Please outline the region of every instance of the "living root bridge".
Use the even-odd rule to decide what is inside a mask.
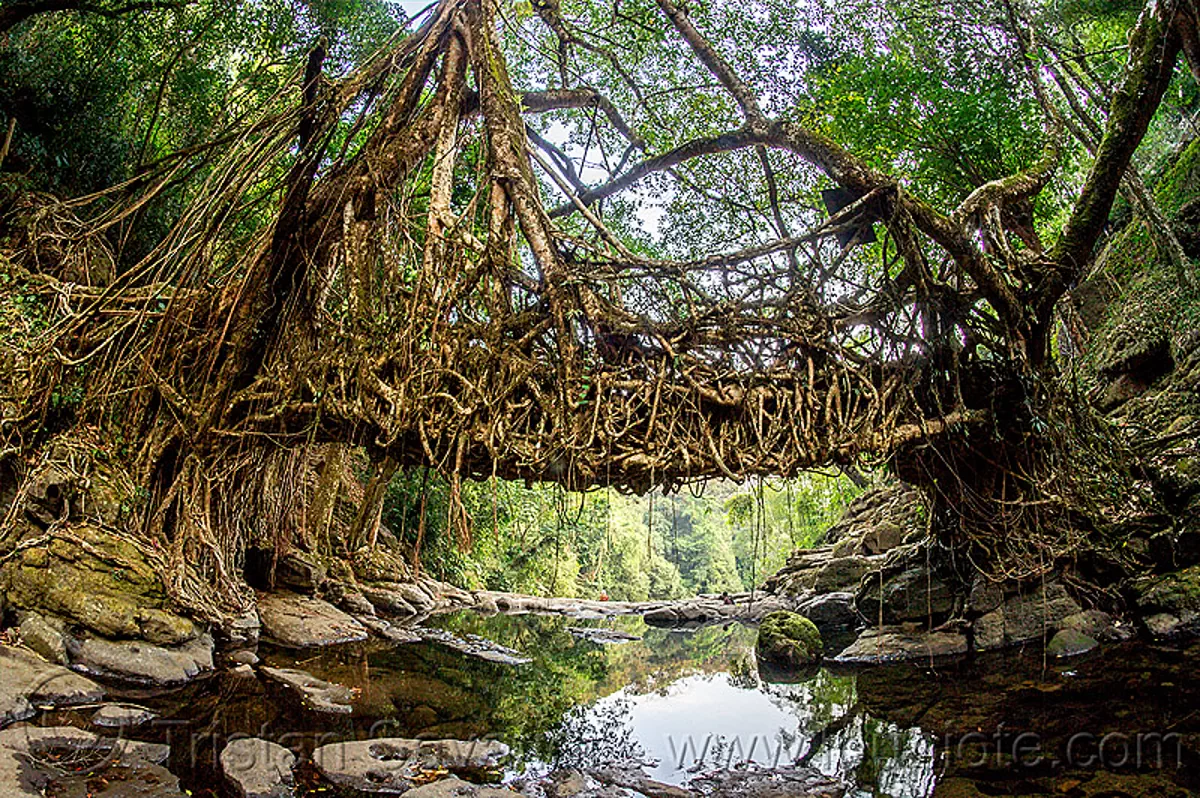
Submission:
[[[49,321],[13,359],[17,412],[3,430],[3,449],[44,447],[52,396],[83,394],[68,422],[141,444],[128,465],[149,493],[141,533],[167,541],[191,585],[227,581],[246,539],[303,539],[311,530],[305,474],[324,445],[362,444],[385,476],[401,465],[424,465],[449,475],[553,480],[572,488],[611,484],[639,490],[717,476],[780,474],[918,448],[969,424],[1008,447],[1037,447],[1029,428],[1053,371],[1049,343],[1055,304],[1088,264],[1124,171],[1167,87],[1182,42],[1195,40],[1195,7],[1177,0],[1150,2],[1140,16],[1091,174],[1057,241],[1043,248],[1035,232],[1013,221],[1050,180],[1059,155],[1053,124],[1043,157],[1020,173],[977,187],[955,210],[939,211],[836,143],[792,120],[768,118],[754,91],[673,0],[658,0],[662,26],[732,98],[741,123],[650,153],[631,118],[645,107],[620,108],[593,87],[564,84],[518,91],[509,76],[496,0],[442,0],[417,32],[402,36],[355,72],[337,81],[323,75],[324,48],[316,47],[289,94],[277,97],[257,118],[109,193],[27,213],[42,228],[72,231],[61,240],[64,263],[95,251],[160,193],[184,181],[194,193],[173,230],[152,253],[114,278],[76,287],[55,276],[30,245],[10,268],[24,289],[51,299]],[[607,224],[597,201],[686,164],[743,150],[757,154],[773,223],[770,234],[690,261],[645,258]],[[602,186],[585,186],[569,157],[526,129],[530,114],[586,109],[628,144],[622,163]],[[771,152],[837,184],[853,202],[795,235],[780,210]],[[582,49],[613,65],[614,80],[630,82],[618,58],[564,18],[556,4],[535,4],[536,16],[559,41],[558,60]],[[1007,502],[1035,500],[1043,474],[1014,473],[999,480]],[[1027,413],[1000,420],[991,416],[998,387]],[[885,240],[870,256],[854,242],[877,224]],[[378,483],[360,521],[359,531],[378,524]],[[551,184],[568,200],[551,214],[546,208]],[[994,483],[960,486],[951,496],[994,490]]]

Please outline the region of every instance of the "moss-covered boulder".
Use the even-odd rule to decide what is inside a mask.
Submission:
[[[1145,620],[1146,626],[1153,636],[1163,638],[1200,634],[1200,566],[1193,566],[1171,574],[1141,580],[1135,586],[1137,605]]]
[[[87,524],[77,524],[53,533],[42,545],[33,545],[21,551],[0,570],[0,588],[11,607],[54,615],[108,638],[138,639],[160,645],[175,645],[195,638],[199,632],[193,623],[170,610],[160,572],[139,548],[115,533]]]
[[[782,668],[798,668],[819,663],[822,657],[823,645],[819,630],[811,621],[799,614],[787,611],[777,611],[766,616],[761,623],[756,648],[759,662]]]

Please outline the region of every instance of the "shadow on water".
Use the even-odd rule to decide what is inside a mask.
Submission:
[[[491,616],[460,612],[431,622],[455,634],[477,634],[527,654],[533,663],[517,666],[481,661],[434,643],[344,646],[316,653],[261,648],[264,664],[301,669],[357,690],[352,715],[323,715],[304,709],[294,697],[271,684],[226,673],[180,692],[147,700],[166,719],[141,736],[173,744],[172,768],[201,795],[215,795],[215,753],[232,735],[264,736],[304,754],[326,742],[373,736],[501,739],[515,751],[510,773],[593,766],[631,757],[645,762],[651,778],[681,784],[697,772],[753,762],[763,765],[802,762],[857,786],[849,795],[905,797],[1002,795],[1113,796],[1184,796],[1200,788],[1200,685],[1193,671],[1200,649],[1113,648],[1092,659],[1047,666],[1039,652],[1009,654],[941,667],[893,666],[854,671],[821,669],[767,682],[758,671],[753,653],[756,630],[735,623],[680,632],[648,627],[635,617],[585,621],[554,616]],[[606,628],[640,639],[605,645],[581,638],[571,627]]]

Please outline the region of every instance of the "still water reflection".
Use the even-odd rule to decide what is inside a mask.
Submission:
[[[212,774],[208,763],[228,735],[251,734],[280,740],[303,753],[315,744],[371,735],[501,739],[514,749],[509,776],[567,766],[592,767],[631,757],[645,762],[653,779],[680,784],[698,772],[743,764],[807,764],[854,786],[849,795],[903,797],[996,795],[1119,796],[1187,796],[1200,788],[1200,687],[1193,675],[1200,647],[1180,650],[1110,649],[1098,657],[1059,668],[1046,664],[1040,652],[1017,653],[938,669],[911,665],[846,672],[818,669],[781,682],[764,680],[753,659],[755,630],[736,624],[680,632],[649,628],[638,619],[581,620],[538,616],[484,616],[463,612],[431,621],[450,632],[477,634],[527,654],[533,662],[518,666],[481,661],[435,643],[345,646],[316,654],[263,648],[265,664],[298,668],[358,690],[351,716],[318,715],[269,683],[225,676],[154,703],[168,718],[213,749],[177,751],[176,772],[189,772],[192,786],[205,787]],[[1081,734],[1159,735],[1157,758],[1079,762],[1070,755]],[[613,629],[638,639],[616,644],[594,643],[570,627]],[[1035,759],[1014,751],[1035,739]]]

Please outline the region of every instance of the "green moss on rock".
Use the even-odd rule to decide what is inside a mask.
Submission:
[[[803,616],[789,611],[777,611],[766,616],[761,623],[756,648],[758,660],[778,667],[795,668],[819,663],[822,657],[823,646],[820,632],[812,622]]]
[[[197,630],[191,621],[170,611],[160,574],[133,544],[89,524],[70,528],[68,536],[54,538],[45,546],[26,549],[0,572],[0,581],[9,603],[15,608],[39,611],[59,616],[103,636],[113,638],[135,638],[162,645],[177,644],[196,637]]]
[[[1145,612],[1168,612],[1178,616],[1190,613],[1200,613],[1200,564],[1174,573],[1140,581],[1137,586],[1139,607]]]

